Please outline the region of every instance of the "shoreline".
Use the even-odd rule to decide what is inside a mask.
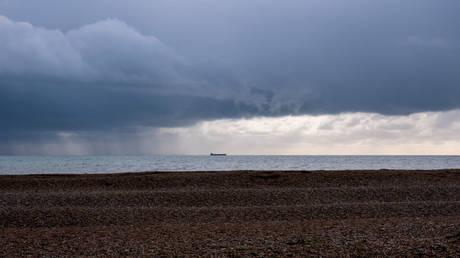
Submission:
[[[113,255],[243,256],[368,255],[412,255],[460,256],[460,169],[445,170],[379,170],[261,171],[141,172],[102,174],[62,174],[0,175],[0,247],[0,256]]]
[[[158,170],[136,171],[108,172],[70,173],[62,172],[64,173],[39,173],[15,174],[8,174],[8,172],[0,172],[0,177],[7,176],[62,176],[60,175],[67,176],[65,175],[74,176],[83,175],[87,176],[108,175],[112,175],[151,174],[156,174],[161,173],[163,174],[172,173],[176,174],[181,173],[237,173],[241,172],[262,173],[273,173],[278,172],[282,173],[299,172],[309,173],[314,172],[364,172],[368,173],[379,172],[446,172],[451,171],[460,173],[460,168],[446,168],[424,169],[402,169],[384,168],[379,169],[312,169],[314,170],[302,169],[293,170],[291,169],[287,170],[285,169],[281,170],[265,169],[246,169],[224,170]]]

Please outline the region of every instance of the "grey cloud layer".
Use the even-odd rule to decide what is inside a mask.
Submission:
[[[0,43],[0,80],[0,116],[2,120],[0,129],[7,138],[23,137],[22,133],[67,130],[100,130],[111,128],[176,125],[190,123],[199,119],[218,118],[222,116],[235,116],[235,106],[231,100],[219,100],[198,94],[197,82],[177,74],[175,66],[184,66],[180,58],[156,38],[142,34],[118,20],[111,19],[84,26],[66,33],[59,31],[35,27],[28,23],[12,21],[5,17],[0,16],[0,33],[3,39]]]
[[[85,131],[126,130],[146,126],[177,126],[208,119],[264,115],[337,113],[359,111],[387,114],[407,114],[423,111],[449,110],[460,107],[460,19],[457,14],[460,9],[459,1],[365,1],[361,0],[339,1],[211,1],[83,0],[75,2],[51,0],[35,1],[0,1],[0,51],[0,131],[3,139],[25,139],[60,131]]]
[[[105,20],[64,33],[58,30],[51,30],[34,26],[29,23],[12,21],[5,17],[0,15],[0,32],[2,36],[0,52],[2,59],[0,63],[0,75],[39,75],[55,77],[69,80],[90,81],[119,81],[142,80],[167,81],[175,78],[172,67],[175,57],[171,50],[153,36],[146,36],[141,34],[121,21],[115,19]]]

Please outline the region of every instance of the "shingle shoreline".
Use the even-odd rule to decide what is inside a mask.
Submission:
[[[125,255],[228,256],[381,255],[409,255],[460,256],[460,244],[457,235],[460,230],[460,170],[376,170],[372,171],[238,171],[216,172],[158,172],[82,175],[0,175],[0,256],[100,255],[104,256]]]

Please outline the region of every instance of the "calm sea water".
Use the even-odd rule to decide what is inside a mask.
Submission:
[[[150,171],[213,171],[236,170],[333,170],[356,169],[427,169],[460,168],[460,156],[287,156],[222,156],[200,156],[158,155],[156,156],[0,156],[0,174],[32,174],[55,173],[104,173]]]

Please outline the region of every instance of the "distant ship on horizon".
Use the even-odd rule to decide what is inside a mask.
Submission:
[[[227,156],[227,154],[223,153],[210,153],[210,156]]]

